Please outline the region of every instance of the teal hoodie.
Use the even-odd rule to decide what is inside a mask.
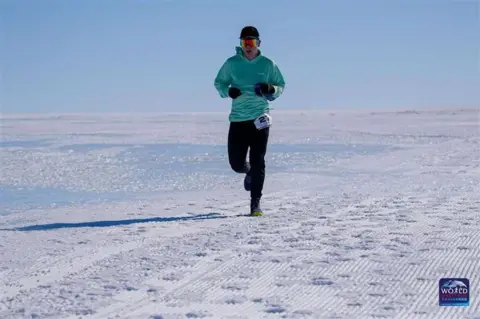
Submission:
[[[234,122],[252,120],[269,111],[269,100],[273,100],[279,97],[283,92],[285,86],[285,82],[283,76],[275,62],[265,56],[259,51],[259,55],[251,61],[244,57],[241,47],[236,47],[236,54],[226,60],[218,72],[214,82],[215,87],[222,98],[228,98],[229,87],[235,87],[241,90],[241,95],[232,101],[231,111],[229,117],[229,121]],[[255,94],[254,85],[260,82],[264,82],[273,85],[275,89],[275,93],[268,100]]]

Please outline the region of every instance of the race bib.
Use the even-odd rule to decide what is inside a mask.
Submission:
[[[269,127],[272,125],[272,119],[270,115],[265,113],[266,114],[264,114],[256,119],[255,119],[254,123],[255,127],[259,130]]]

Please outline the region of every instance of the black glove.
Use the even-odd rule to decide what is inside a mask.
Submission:
[[[255,86],[255,91],[257,95],[271,95],[275,93],[275,89],[274,88],[271,84],[263,83],[257,83]]]
[[[238,88],[230,87],[228,93],[228,94],[230,98],[235,99],[241,95],[241,91]]]

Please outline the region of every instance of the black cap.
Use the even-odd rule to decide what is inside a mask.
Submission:
[[[245,26],[241,31],[240,38],[244,38],[249,37],[260,38],[258,30],[253,26]]]

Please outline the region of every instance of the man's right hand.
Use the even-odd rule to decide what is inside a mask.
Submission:
[[[230,87],[228,93],[229,97],[233,99],[235,99],[239,96],[241,95],[241,91],[238,88]]]

